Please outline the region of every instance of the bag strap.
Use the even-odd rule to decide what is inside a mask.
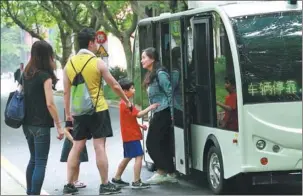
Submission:
[[[84,65],[79,73],[83,73],[82,72],[88,63],[91,59],[95,58],[95,56],[93,56],[90,58],[89,59]],[[72,62],[72,60],[70,60],[72,66],[76,74],[78,74]]]
[[[24,83],[24,72],[23,72],[20,77],[19,82],[20,80],[19,84],[21,87],[21,88],[20,92],[25,93],[24,88],[25,84]]]

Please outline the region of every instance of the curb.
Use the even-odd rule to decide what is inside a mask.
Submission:
[[[26,191],[26,178],[24,173],[23,173],[14,165],[7,159],[5,157],[1,155],[1,168],[3,168],[8,174],[10,176],[20,185],[21,185],[21,187],[25,189],[25,193]],[[43,189],[41,189],[41,195],[50,195]]]

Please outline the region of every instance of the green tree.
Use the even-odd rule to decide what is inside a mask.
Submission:
[[[91,2],[81,1],[11,1],[5,0],[1,2],[1,9],[4,14],[4,21],[8,24],[15,24],[30,33],[32,36],[41,40],[45,38],[41,32],[41,26],[46,27],[52,27],[57,24],[60,31],[60,37],[62,49],[62,58],[58,57],[63,67],[72,50],[72,35],[74,35],[74,40],[76,40],[77,34],[83,27],[88,26],[98,30],[102,27],[106,32],[111,33],[120,39],[126,55],[127,63],[129,65],[131,61],[132,52],[131,49],[130,38],[136,27],[138,16],[132,12],[132,6],[136,6],[137,2],[135,1],[95,1]],[[75,41],[74,45],[76,52],[78,49],[78,45]]]
[[[45,40],[45,34],[43,30],[43,27],[47,28],[56,26],[56,22],[52,15],[47,14],[45,9],[43,9],[37,1],[14,1],[2,0],[1,3],[1,20],[8,26],[12,26],[17,25],[22,29],[26,31],[33,37],[41,40]],[[56,57],[63,65],[66,57],[62,58],[56,54]]]
[[[125,53],[127,64],[127,72],[131,74],[130,66],[132,55],[131,44],[130,39],[134,31],[135,31],[138,20],[138,14],[134,12],[135,8],[138,8],[138,1],[95,1],[91,2],[87,1],[83,1],[83,3],[87,8],[91,15],[96,19],[95,26],[102,26],[105,32],[111,33],[118,38],[121,42]]]
[[[110,68],[109,72],[110,70],[110,72],[116,80],[118,80],[122,78],[127,77],[127,73],[126,70],[125,70],[122,68],[118,66],[117,66]]]
[[[23,44],[21,44],[20,36],[21,32],[21,30],[16,27],[7,28],[4,24],[1,24],[1,70],[2,72],[13,71],[18,68],[19,64],[21,61],[21,52],[24,51],[29,51],[29,47]]]
[[[77,42],[72,43],[72,38],[76,40],[78,32],[84,27],[91,27],[97,30],[101,29],[108,33],[111,33],[115,36],[120,39],[126,56],[127,66],[127,72],[130,73],[130,65],[132,57],[132,53],[130,39],[136,27],[138,20],[147,17],[145,13],[145,8],[148,7],[154,8],[160,12],[160,13],[170,11],[171,7],[176,11],[181,11],[186,3],[177,3],[170,7],[170,1],[145,2],[129,0],[130,1],[111,1],[107,0],[95,1],[44,1],[40,0],[32,1],[15,1],[3,0],[1,3],[1,10],[3,14],[2,19],[7,24],[15,24],[26,31],[32,36],[41,40],[44,39],[43,32],[41,32],[41,27],[53,27],[57,24],[60,34],[59,33],[60,43],[56,48],[58,53],[60,45],[62,48],[62,57],[56,56],[63,67],[72,51],[73,45],[76,52],[78,50],[78,46]]]

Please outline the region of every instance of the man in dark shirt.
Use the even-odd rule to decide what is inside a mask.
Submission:
[[[19,85],[20,83],[21,75],[22,75],[24,68],[24,64],[22,63],[20,63],[20,68],[17,69],[14,74],[14,81],[16,82],[17,81]]]

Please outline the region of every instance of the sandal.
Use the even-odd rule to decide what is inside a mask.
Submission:
[[[74,182],[74,186],[77,188],[84,188],[87,186],[82,182],[81,182],[78,180]]]

